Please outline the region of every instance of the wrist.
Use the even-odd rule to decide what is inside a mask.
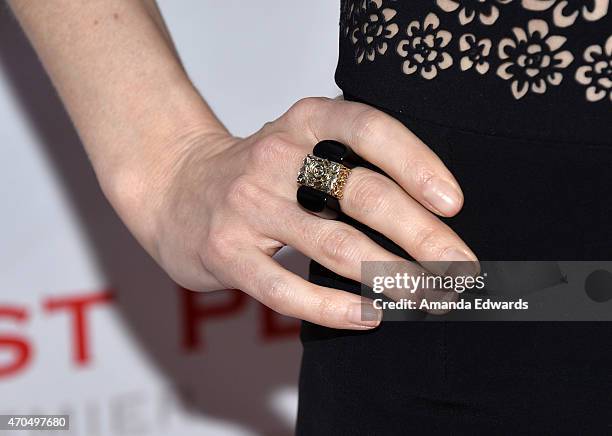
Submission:
[[[158,251],[160,220],[164,215],[163,208],[166,203],[165,198],[169,193],[184,162],[189,159],[196,149],[200,151],[201,159],[214,154],[221,144],[228,142],[233,138],[221,124],[180,128],[171,134],[141,148],[141,152],[132,158],[127,157],[106,168],[104,172],[97,171],[100,184],[105,195],[119,216],[134,236],[150,255],[159,260]]]

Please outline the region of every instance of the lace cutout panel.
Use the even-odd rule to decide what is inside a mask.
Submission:
[[[431,10],[419,19],[400,17],[395,6],[399,0],[343,0],[341,4],[341,36],[348,38],[354,49],[354,57],[357,64],[376,61],[378,56],[395,56],[399,68],[405,75],[433,81],[448,69],[456,68],[465,74],[496,75],[503,87],[505,82],[512,96],[518,101],[528,95],[544,95],[550,87],[557,86],[566,80],[584,88],[584,98],[589,102],[612,102],[612,33],[599,40],[592,41],[577,50],[566,49],[568,39],[580,33],[571,27],[609,19],[609,0],[431,0]],[[514,8],[512,17],[523,17],[523,22],[515,22],[513,26],[499,24],[508,8]],[[441,23],[441,17],[455,21],[455,25],[446,24],[461,31],[451,31]]]

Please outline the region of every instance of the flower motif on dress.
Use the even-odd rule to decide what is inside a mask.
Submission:
[[[452,37],[451,33],[445,30],[439,30],[439,18],[433,13],[429,13],[421,24],[419,21],[412,21],[408,26],[406,31],[408,38],[400,41],[397,47],[397,52],[401,57],[406,59],[403,63],[402,69],[405,74],[410,75],[414,73],[418,73],[424,78],[430,80],[437,76],[439,70],[443,70],[449,68],[453,63],[453,59],[444,49],[449,43]]]
[[[340,19],[340,31],[342,36],[346,37],[354,26],[355,20],[355,11],[356,9],[354,0],[342,0],[341,4]]]
[[[610,0],[522,0],[523,7],[529,10],[536,11],[545,11],[552,8],[553,14],[553,21],[556,26],[561,27],[567,27],[573,25],[580,13],[586,21],[596,21],[603,17],[607,14]]]
[[[454,12],[459,10],[458,16],[460,24],[465,25],[473,21],[477,15],[482,24],[491,25],[495,23],[499,16],[498,4],[506,4],[511,2],[513,0],[436,0],[438,6],[446,12]]]
[[[383,0],[361,0],[354,5],[352,24],[352,29],[349,31],[351,40],[355,47],[355,56],[357,63],[361,63],[365,59],[373,61],[377,54],[384,55],[388,48],[388,41],[398,33],[399,29],[398,24],[392,22],[396,14],[396,10],[384,6]]]
[[[527,23],[527,33],[524,29],[517,27],[513,29],[514,37],[501,39],[498,48],[498,54],[503,63],[497,68],[497,75],[506,80],[512,80],[511,89],[515,98],[520,99],[530,90],[535,93],[542,94],[547,90],[547,83],[551,85],[559,85],[563,78],[562,70],[568,66],[573,60],[573,56],[568,50],[560,50],[566,40],[564,36],[549,35],[548,25],[544,20],[532,19]]]
[[[584,52],[583,57],[586,63],[579,67],[576,71],[575,79],[581,84],[587,86],[586,91],[586,97],[588,101],[594,102],[602,100],[606,97],[612,102],[612,35],[610,35],[603,47],[599,45],[591,45]]]
[[[462,54],[464,54],[460,61],[460,67],[463,72],[473,67],[475,68],[478,73],[485,74],[489,69],[489,64],[488,59],[492,44],[490,39],[484,38],[479,40],[472,34],[463,34],[459,40],[459,48]]]

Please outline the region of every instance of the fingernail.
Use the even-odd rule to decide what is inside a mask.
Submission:
[[[438,211],[445,215],[454,215],[460,208],[462,200],[462,196],[458,189],[450,183],[440,178],[432,178],[426,185],[423,195],[427,202]]]
[[[351,305],[348,314],[349,321],[353,324],[359,325],[364,327],[371,328],[378,326],[382,318],[382,311],[373,306],[372,302],[362,303],[355,303]]]
[[[446,251],[443,256],[442,260],[450,263],[450,264],[446,271],[445,275],[454,276],[476,276],[480,271],[480,266],[478,261],[474,255],[464,250],[453,248]]]

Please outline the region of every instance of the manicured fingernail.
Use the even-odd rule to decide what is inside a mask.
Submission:
[[[364,327],[371,328],[378,326],[382,318],[382,312],[380,309],[376,309],[371,302],[365,302],[363,303],[356,303],[352,304],[348,313],[349,322],[353,324],[359,325]]]
[[[444,253],[442,261],[449,262],[449,265],[444,275],[457,276],[476,276],[480,271],[480,266],[478,261],[474,255],[464,250],[453,248],[451,248]]]
[[[430,203],[433,208],[445,215],[454,215],[460,208],[462,201],[462,196],[458,189],[450,183],[440,178],[432,178],[426,185],[423,194],[426,201]]]

